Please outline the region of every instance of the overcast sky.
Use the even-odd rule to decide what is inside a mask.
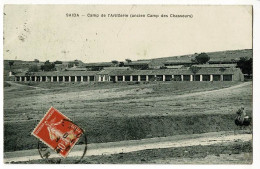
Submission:
[[[127,58],[134,60],[155,58],[214,51],[242,49],[252,49],[252,11],[251,6],[103,6],[69,5],[6,5],[4,11],[4,59],[31,60],[38,59],[42,61],[48,60],[52,61],[59,60],[65,61],[78,59],[84,62],[99,62],[115,60],[123,61]],[[179,14],[192,15],[194,18],[157,18],[151,17],[139,18],[91,17],[87,17],[87,14],[100,14],[145,14],[168,14]],[[66,13],[74,13],[79,14],[79,17],[66,17]]]

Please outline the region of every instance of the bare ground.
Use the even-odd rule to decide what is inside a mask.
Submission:
[[[4,152],[33,149],[37,146],[37,139],[33,138],[30,134],[34,127],[43,116],[50,106],[53,106],[59,110],[87,131],[89,143],[99,143],[120,141],[127,140],[136,140],[159,137],[196,134],[211,132],[232,131],[239,129],[234,123],[235,112],[241,105],[245,106],[248,114],[252,114],[252,82],[243,83],[231,82],[218,83],[204,82],[194,82],[189,83],[185,82],[169,82],[167,83],[155,83],[130,85],[126,84],[67,84],[54,85],[50,83],[28,84],[12,84],[4,89]],[[145,154],[147,150],[143,150],[140,158],[127,157],[127,159],[122,158],[121,155],[114,155],[90,157],[85,163],[179,163],[188,163],[189,159],[184,156],[179,158],[169,156],[169,159],[160,155],[156,158],[147,159],[151,154]],[[230,160],[242,158],[232,150],[230,154],[222,153],[216,158],[220,161],[226,159]],[[243,142],[236,143],[238,153],[249,153],[249,162],[251,157],[250,144],[245,147]],[[198,154],[205,154],[209,148],[212,153],[211,146],[203,146]],[[155,149],[150,152],[157,154],[162,150]],[[232,145],[224,146],[227,150],[234,145],[230,143]],[[213,147],[216,151],[222,144]],[[207,155],[208,160],[215,157],[213,156]],[[192,146],[195,152],[198,150],[196,146]],[[127,153],[122,156],[127,156],[133,153]],[[168,147],[165,151],[172,151]],[[197,158],[192,156],[191,161]],[[178,151],[181,149],[178,148],[174,150]]]

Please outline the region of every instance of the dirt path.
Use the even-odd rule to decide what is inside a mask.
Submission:
[[[221,143],[230,143],[238,141],[248,141],[252,140],[252,134],[244,134],[234,135],[234,131],[225,131],[223,132],[214,132],[201,134],[185,135],[179,135],[167,137],[163,137],[153,138],[138,140],[132,140],[116,142],[100,143],[96,143],[88,144],[88,148],[86,156],[101,155],[109,155],[113,154],[126,153],[136,151],[151,149],[168,148],[181,147],[202,145],[211,145]],[[37,149],[33,149],[31,150],[27,150],[11,152],[4,152],[4,162],[6,163],[23,161],[36,160],[41,159]],[[68,158],[73,157],[77,157],[82,155],[83,147],[82,145],[78,145],[73,148],[73,151],[71,151]],[[55,153],[51,155],[52,158],[59,157],[59,155]]]

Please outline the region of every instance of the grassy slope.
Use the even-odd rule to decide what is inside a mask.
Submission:
[[[17,96],[17,90],[5,92],[4,111],[5,121],[13,120],[15,121],[4,124],[4,151],[13,151],[37,147],[36,146],[38,140],[30,135],[37,122],[52,105],[86,130],[89,142],[103,142],[166,136],[178,134],[187,134],[226,130],[233,130],[238,127],[234,124],[235,111],[241,104],[245,104],[248,110],[250,111],[252,99],[252,89],[249,87],[233,91],[220,94],[213,97],[209,95],[176,99],[174,97],[183,92],[211,90],[218,88],[222,88],[234,85],[234,82],[221,83],[199,82],[190,83],[172,82],[167,83],[157,83],[138,85],[129,87],[125,84],[98,84],[87,87],[83,84],[75,88],[67,86],[62,89],[58,89],[56,85],[56,89],[40,91],[36,90],[23,90],[22,86],[18,87],[19,91]],[[118,93],[131,90],[135,89],[133,93],[124,97],[112,98],[102,98],[101,96],[117,97]],[[173,98],[169,100],[160,102],[146,101],[146,99],[163,97],[165,96]],[[152,89],[152,92],[139,95],[136,89],[142,90]],[[28,121],[16,121],[20,119],[26,119],[27,115],[36,119]],[[85,87],[86,94],[77,97],[77,95],[83,92]],[[76,95],[76,99],[70,100],[70,95]],[[99,98],[93,101],[96,94]],[[124,103],[114,103],[118,101],[124,101]],[[134,101],[139,98],[142,101]],[[93,95],[88,96],[89,93],[93,93]],[[102,90],[108,90],[106,93]],[[77,94],[76,90],[80,90]],[[56,98],[54,94],[58,94]]]
[[[228,87],[237,84],[237,82],[224,82],[226,83],[216,82],[212,83],[208,82],[171,82],[167,83],[156,83],[136,85],[118,84],[104,84],[104,83],[88,85],[84,84],[78,84],[78,86],[65,86],[61,83],[61,88],[56,85],[49,83],[45,83],[46,87],[53,86],[57,87],[50,90],[34,90],[25,86],[19,86],[9,91],[5,91],[4,104],[5,116],[5,121],[20,119],[27,119],[27,116],[38,119],[52,106],[58,109],[72,118],[75,116],[99,116],[117,116],[164,115],[177,114],[183,112],[202,112],[206,110],[212,112],[216,109],[215,104],[234,104],[229,109],[240,105],[241,103],[246,104],[250,99],[250,90],[247,90],[241,94],[237,93],[231,94],[221,99],[212,97],[189,97],[176,100],[174,96],[182,94],[211,90]],[[153,101],[153,98],[163,98],[168,96],[168,100],[164,100],[163,102]],[[225,107],[221,106],[219,108],[219,113],[226,111]],[[207,104],[211,101],[212,105]],[[231,100],[234,98],[238,98],[235,100]],[[204,108],[208,106],[208,110]],[[6,87],[9,89],[12,87]]]
[[[220,60],[235,59],[239,59],[241,57],[253,58],[253,50],[251,49],[245,49],[243,50],[235,50],[225,51],[209,52],[207,53],[210,58],[215,60],[216,59]],[[195,55],[194,54],[190,54],[188,55],[175,56],[165,57],[161,58],[151,59],[155,64],[158,63],[162,63],[168,60],[181,60],[185,61],[186,60],[190,61]]]

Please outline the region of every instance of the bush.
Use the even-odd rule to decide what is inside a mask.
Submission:
[[[28,72],[38,72],[39,70],[38,66],[37,65],[33,65],[29,67]]]
[[[244,75],[245,74],[246,74],[250,76],[252,74],[252,70],[253,62],[252,58],[249,59],[244,57],[241,57],[239,61],[237,63],[237,67],[240,68]]]
[[[54,64],[62,64],[62,61],[55,61]]]
[[[196,56],[194,60],[192,58],[192,62],[199,63],[199,64],[203,64],[207,63],[210,59],[210,57],[205,53],[200,53],[200,54]]]
[[[48,59],[44,64],[44,65],[41,66],[41,70],[44,71],[52,71],[57,70],[55,68],[55,64],[50,62],[49,61]]]
[[[36,63],[39,63],[39,60],[38,59],[34,59],[35,64]]]

